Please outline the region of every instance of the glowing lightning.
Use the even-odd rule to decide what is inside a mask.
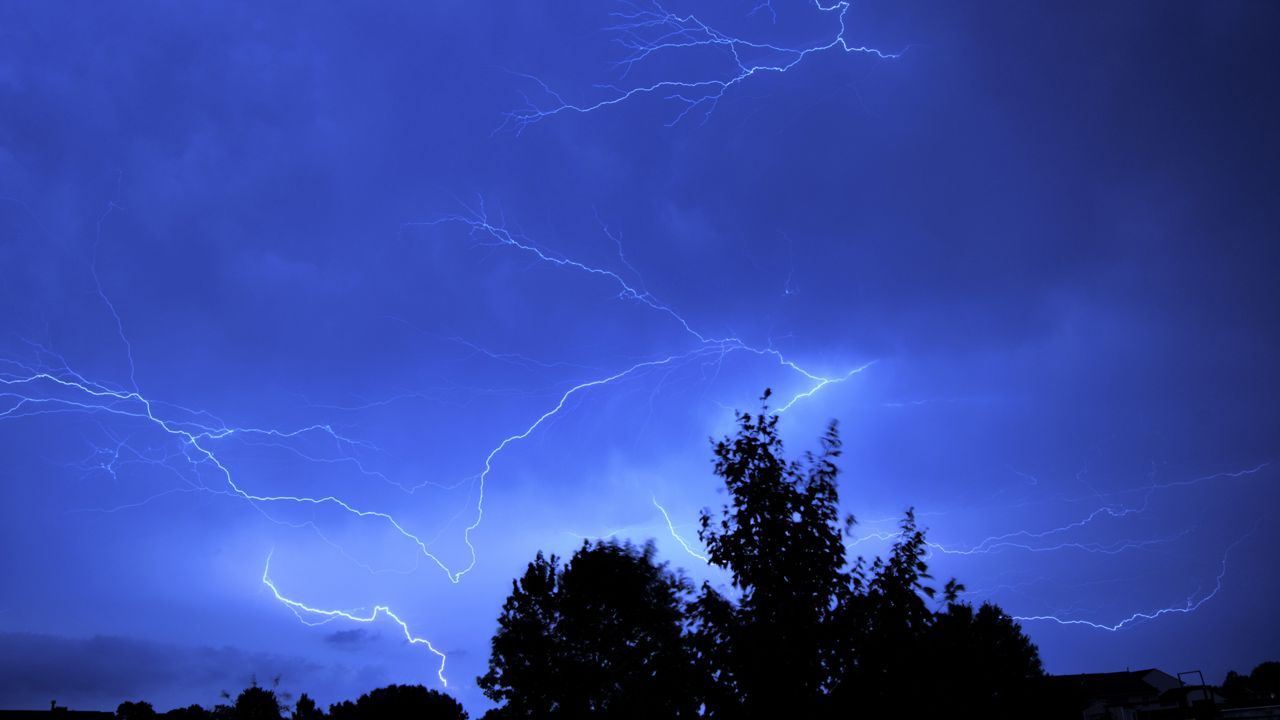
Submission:
[[[1175,541],[1191,533],[1191,527],[1167,537],[1142,540],[1122,540],[1110,543],[1065,541],[1046,543],[1041,542],[1054,536],[1084,528],[1100,518],[1122,519],[1148,511],[1153,495],[1158,491],[1194,485],[1218,479],[1242,478],[1254,475],[1271,465],[1265,462],[1252,467],[1237,471],[1227,471],[1186,479],[1159,483],[1153,482],[1137,487],[1105,494],[1097,493],[1088,499],[1143,492],[1142,505],[1131,507],[1100,506],[1081,519],[1042,531],[1021,530],[988,537],[969,547],[951,547],[935,542],[926,543],[931,551],[947,555],[965,556],[982,555],[1011,550],[1033,553],[1073,550],[1096,554],[1113,555]],[[1171,614],[1191,613],[1213,598],[1221,590],[1227,569],[1227,557],[1234,548],[1253,534],[1257,527],[1256,522],[1254,528],[1226,548],[1213,590],[1203,595],[1191,594],[1183,604],[1144,612],[1140,611],[1111,624],[1081,619],[1065,619],[1059,615],[1037,615],[1015,616],[1017,620],[1048,621],[1063,625],[1077,625],[1115,632],[1135,624]],[[850,540],[846,547],[852,547],[869,540],[894,541],[902,537],[898,531],[872,531]],[[993,589],[1010,589],[1016,586],[1006,584]]]
[[[1212,590],[1197,599],[1194,593],[1188,596],[1184,604],[1171,606],[1148,612],[1137,612],[1113,624],[1099,623],[1081,619],[1064,619],[1053,615],[1013,616],[1014,621],[1048,621],[1063,625],[1078,625],[1111,632],[1117,632],[1130,625],[1155,619],[1170,614],[1187,614],[1196,610],[1217,595],[1223,586],[1223,581],[1227,571],[1227,562],[1230,552],[1238,545],[1253,534],[1257,527],[1256,523],[1254,528],[1228,546],[1223,553],[1220,570],[1215,579],[1215,584]]]
[[[670,356],[664,359],[639,363],[608,377],[578,384],[564,393],[557,404],[538,418],[522,432],[506,438],[488,454],[485,460],[483,472],[479,475],[479,498],[476,509],[476,520],[464,530],[464,540],[470,552],[470,562],[465,568],[451,575],[452,581],[456,583],[464,575],[474,568],[476,561],[475,549],[470,540],[470,534],[482,523],[485,481],[492,468],[492,463],[495,456],[513,442],[526,438],[547,420],[558,413],[573,394],[590,388],[609,384],[643,369],[665,365],[697,355],[698,351]]]
[[[671,535],[689,555],[705,563],[708,562],[708,558],[704,555],[695,551],[678,533],[666,509],[653,496],[652,501],[653,505],[660,511],[665,520]]]
[[[501,227],[490,224],[481,211],[468,218],[448,218],[428,224],[456,221],[465,223],[471,231],[535,256],[539,261],[608,279],[619,288],[619,298],[637,301],[671,318],[698,343],[693,349],[639,362],[628,367],[575,385],[561,393],[557,402],[518,432],[505,436],[485,457],[482,470],[474,479],[479,487],[474,518],[462,535],[470,556],[466,565],[455,570],[429,550],[428,544],[387,511],[362,508],[335,495],[314,496],[254,493],[247,489],[218,454],[214,444],[234,438],[287,451],[307,462],[350,465],[363,475],[377,478],[410,493],[422,485],[407,487],[365,467],[359,459],[341,448],[377,449],[369,443],[340,435],[328,424],[319,423],[290,430],[232,426],[209,413],[146,397],[137,387],[132,346],[124,332],[124,323],[98,278],[95,258],[93,273],[98,296],[111,313],[129,359],[130,390],[91,380],[72,369],[65,359],[46,348],[30,342],[39,359],[35,365],[0,357],[0,420],[14,420],[39,415],[70,413],[115,417],[143,422],[177,441],[180,451],[142,453],[104,428],[116,446],[95,449],[87,464],[114,475],[123,463],[145,463],[173,469],[186,486],[165,490],[145,499],[104,510],[110,512],[141,506],[177,492],[205,492],[242,498],[271,522],[294,527],[309,526],[328,544],[342,550],[311,521],[291,525],[274,517],[263,507],[275,503],[334,507],[357,518],[384,523],[417,548],[455,583],[475,567],[478,558],[470,536],[483,523],[486,482],[499,455],[512,444],[525,439],[561,412],[573,396],[655,369],[698,360],[719,360],[732,351],[769,357],[813,384],[786,403],[784,410],[828,385],[843,382],[868,366],[864,365],[837,377],[825,377],[807,371],[771,347],[753,347],[737,337],[716,338],[697,332],[680,314],[645,291],[635,288],[615,272],[550,254]],[[262,582],[305,623],[309,616],[372,623],[381,613],[399,624],[412,644],[423,644],[440,655],[428,642],[411,634],[406,624],[386,606],[378,606],[367,617],[345,611],[314,608],[280,594],[265,569]],[[340,447],[336,457],[320,456],[292,443],[312,434],[330,438]],[[211,486],[201,477],[203,468],[212,468],[225,487]],[[99,227],[118,206],[113,201],[99,219]],[[372,573],[373,569],[343,551],[344,555]],[[694,558],[706,559],[681,542]],[[631,268],[616,241],[623,264]],[[440,677],[443,683],[443,654]]]
[[[291,609],[301,622],[310,625],[318,624],[339,618],[366,624],[375,622],[380,614],[385,615],[400,627],[407,641],[411,644],[425,645],[428,650],[440,658],[440,664],[437,670],[437,676],[444,687],[448,685],[444,672],[447,657],[435,648],[429,640],[413,635],[407,624],[388,607],[383,605],[375,606],[367,616],[360,616],[348,611],[313,608],[281,594],[269,576],[271,552],[267,557],[262,576],[262,582],[270,589],[277,600]],[[317,622],[308,622],[307,616],[318,616],[325,619]]]
[[[467,227],[471,236],[530,254],[540,262],[604,278],[618,288],[620,299],[635,301],[671,318],[688,334],[698,341],[702,347],[683,353],[674,354],[662,359],[640,362],[610,376],[577,384],[563,393],[556,405],[539,417],[523,431],[507,437],[493,449],[485,459],[484,468],[479,477],[479,499],[474,522],[464,530],[464,541],[470,553],[470,563],[450,577],[455,583],[475,566],[476,554],[470,538],[472,532],[482,523],[485,486],[495,457],[510,444],[527,437],[548,419],[558,414],[571,396],[583,390],[612,383],[643,370],[707,356],[722,357],[729,352],[740,351],[774,358],[780,364],[814,383],[812,387],[793,396],[778,412],[787,410],[800,400],[811,396],[824,387],[845,381],[872,365],[868,362],[838,377],[823,377],[807,371],[774,349],[752,347],[738,337],[712,337],[695,330],[683,316],[648,292],[632,285],[616,272],[550,253],[504,227],[490,222],[482,198],[475,208],[466,207],[470,215],[454,215],[423,222],[405,223],[404,227],[432,227],[448,224],[460,224]],[[621,252],[621,241],[605,229],[606,235],[618,245],[623,262],[636,274]]]
[[[874,361],[866,363],[836,377],[824,377],[804,369],[771,347],[755,347],[736,337],[713,337],[698,331],[677,311],[648,292],[631,285],[620,275],[614,271],[589,265],[570,258],[554,255],[539,247],[528,239],[489,221],[482,199],[475,208],[467,207],[469,214],[448,216],[429,221],[405,223],[403,227],[432,227],[447,224],[463,224],[472,235],[528,253],[541,262],[605,278],[618,287],[618,298],[638,302],[673,319],[683,330],[703,345],[708,354],[724,354],[737,351],[772,357],[781,365],[814,383],[811,388],[794,396],[777,411],[781,412],[792,407],[797,401],[811,396],[823,387],[844,382],[872,365]],[[616,243],[618,238],[609,235]]]
[[[1253,475],[1270,466],[1270,462],[1263,462],[1253,467],[1237,471],[1228,471],[1187,479],[1160,483],[1152,482],[1146,485],[1103,494],[1097,493],[1081,500],[1100,499],[1139,492],[1143,493],[1141,504],[1133,507],[1103,505],[1093,510],[1081,519],[1045,530],[1036,532],[1024,529],[998,535],[992,535],[967,548],[950,548],[939,545],[933,545],[938,551],[949,554],[980,554],[1004,547],[1011,547],[1042,552],[1045,548],[1012,542],[1016,537],[1034,541],[1082,528],[1101,518],[1120,519],[1144,513],[1149,509],[1152,498],[1157,491],[1180,487],[1185,487],[1223,478],[1238,479]],[[1055,547],[1072,547],[1080,544],[1065,543]]]
[[[606,86],[611,94],[597,101],[579,104],[568,101],[535,76],[523,75],[538,85],[551,100],[549,107],[540,107],[526,97],[527,107],[508,114],[501,128],[510,128],[518,134],[531,125],[552,116],[570,112],[584,114],[621,104],[640,96],[657,95],[680,106],[680,110],[667,126],[675,125],[700,106],[704,109],[704,120],[712,114],[721,98],[730,90],[758,74],[788,72],[812,55],[830,51],[865,54],[882,59],[897,59],[902,53],[889,53],[870,47],[851,44],[847,38],[846,16],[851,6],[844,0],[828,5],[814,0],[814,8],[835,17],[838,31],[826,42],[800,47],[787,47],[735,37],[708,25],[693,14],[683,15],[672,13],[656,2],[648,9],[633,6],[632,11],[611,13],[619,22],[605,30],[619,34],[617,41],[628,53],[615,64],[624,77],[638,65],[660,54],[705,50],[717,51],[725,56],[733,68],[719,76],[696,79],[671,79],[625,88]],[[773,9],[767,2],[759,5],[753,13],[763,8]]]

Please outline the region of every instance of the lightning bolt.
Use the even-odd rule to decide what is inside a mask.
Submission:
[[[704,555],[694,550],[683,538],[676,529],[667,510],[653,496],[652,503],[661,513],[667,525],[671,535],[688,554],[704,563],[708,563],[708,558]]]
[[[623,80],[639,65],[659,55],[713,51],[728,61],[729,70],[697,78],[664,79],[628,87],[602,86],[607,93],[602,99],[580,103],[570,102],[537,77],[526,74],[519,74],[536,84],[549,101],[540,106],[527,96],[525,108],[508,113],[500,129],[510,129],[518,134],[531,125],[554,116],[571,113],[586,114],[623,104],[643,96],[657,96],[676,105],[680,109],[667,125],[674,126],[695,110],[702,109],[704,123],[727,92],[758,75],[788,73],[814,55],[826,53],[864,54],[883,60],[899,58],[903,52],[892,53],[849,42],[846,22],[850,4],[844,0],[827,5],[815,0],[812,5],[818,12],[833,17],[835,28],[827,40],[808,45],[793,47],[745,39],[724,32],[704,22],[694,14],[680,15],[655,2],[645,7],[629,5],[627,10],[611,13],[616,23],[605,30],[614,33],[625,54],[615,65]],[[776,19],[771,4],[766,1],[756,6],[752,13],[766,10]]]
[[[399,626],[408,642],[415,645],[423,645],[432,653],[441,658],[436,674],[442,685],[447,687],[448,683],[444,671],[447,659],[445,655],[434,647],[429,640],[414,635],[410,630],[408,624],[393,612],[389,607],[382,605],[375,606],[366,617],[347,611],[315,608],[282,595],[269,576],[272,553],[268,553],[262,576],[262,583],[270,589],[276,599],[293,611],[300,621],[308,625],[318,625],[339,618],[358,623],[370,624],[376,621],[379,615],[385,616]],[[324,618],[318,621],[309,621],[310,617]]]
[[[1150,482],[1144,485],[1107,493],[1096,493],[1084,499],[1100,499],[1143,492],[1142,504],[1133,507],[1103,505],[1093,510],[1081,519],[1039,531],[1024,529],[990,536],[972,545],[956,546],[930,541],[926,543],[930,551],[944,555],[967,557],[1010,551],[1032,553],[1075,551],[1104,555],[1114,555],[1174,542],[1191,534],[1193,527],[1164,537],[1144,539],[1128,539],[1110,542],[1057,541],[1056,536],[1085,528],[1102,518],[1125,519],[1148,511],[1153,495],[1160,491],[1197,485],[1216,480],[1246,478],[1255,475],[1271,465],[1268,461],[1248,468],[1165,482]],[[1189,595],[1183,603],[1149,611],[1139,611],[1111,624],[1083,619],[1063,619],[1062,614],[1014,616],[1015,620],[1046,621],[1068,626],[1083,626],[1115,632],[1136,624],[1172,614],[1185,614],[1193,612],[1210,600],[1221,590],[1227,570],[1227,558],[1232,550],[1257,530],[1257,522],[1253,529],[1229,545],[1224,552],[1213,589],[1206,593]],[[867,541],[891,542],[903,537],[899,531],[877,531],[865,532],[846,542],[846,548],[852,548]],[[985,594],[1001,589],[1010,590],[1019,586],[1005,584],[989,588]]]
[[[96,221],[90,269],[96,294],[110,315],[128,362],[128,386],[86,378],[50,349],[31,343],[38,355],[34,364],[0,357],[0,421],[63,414],[85,415],[98,420],[111,444],[95,446],[79,467],[119,477],[129,465],[140,464],[170,468],[183,485],[105,511],[134,509],[176,493],[212,493],[245,501],[270,521],[298,528],[271,515],[268,508],[281,505],[324,506],[392,530],[457,585],[479,562],[472,537],[484,520],[487,485],[504,452],[551,424],[575,398],[650,373],[659,374],[690,363],[720,363],[729,353],[755,354],[802,380],[805,386],[774,411],[781,414],[828,387],[846,382],[870,367],[874,360],[829,376],[806,369],[772,346],[698,330],[683,314],[648,291],[639,273],[625,255],[621,236],[600,221],[602,233],[617,246],[619,271],[552,252],[488,217],[483,201],[463,214],[403,225],[402,229],[462,227],[472,239],[532,258],[532,262],[593,277],[611,286],[621,301],[639,304],[677,324],[691,346],[657,354],[621,368],[603,369],[568,363],[547,363],[514,353],[495,353],[460,338],[449,339],[492,359],[527,367],[567,367],[590,375],[553,396],[545,410],[510,430],[485,455],[478,473],[450,485],[428,479],[416,484],[402,483],[364,465],[357,451],[377,451],[375,444],[340,433],[329,422],[284,429],[234,426],[211,414],[144,395],[138,382],[133,346],[125,332],[126,323],[104,287],[98,265],[103,226],[113,214],[124,210],[117,189]],[[849,41],[849,2],[813,0],[812,8],[834,25],[828,35],[813,43],[794,46],[748,39],[715,28],[693,14],[676,14],[657,3],[613,13],[612,31],[624,53],[614,67],[624,84],[642,67],[670,56],[711,52],[728,61],[723,70],[631,84],[602,86],[596,100],[569,101],[536,76],[524,75],[542,91],[544,99],[507,114],[501,128],[518,133],[550,117],[599,112],[646,98],[656,98],[676,107],[668,127],[699,113],[705,123],[727,94],[761,76],[787,74],[820,54],[864,55],[884,61],[902,56]],[[219,453],[220,444],[233,441],[279,448],[308,463],[350,466],[359,476],[377,479],[410,493],[426,485],[451,488],[474,482],[476,501],[458,512],[474,513],[461,533],[469,558],[456,569],[431,552],[430,544],[389,512],[368,508],[333,495],[279,495],[254,492]],[[1154,492],[1221,479],[1248,477],[1269,466],[1265,462],[1253,468],[1090,496],[1100,502],[1125,493],[1144,492],[1140,505],[1105,504],[1066,524],[1042,530],[1020,530],[989,536],[972,545],[930,543],[932,552],[965,557],[1016,551],[1036,553],[1072,550],[1097,554],[1117,554],[1173,541],[1191,531],[1157,539],[1127,539],[1110,543],[1065,541],[1061,537],[1107,519],[1122,520],[1147,512]],[[268,552],[260,582],[306,626],[339,620],[367,624],[385,620],[397,623],[410,645],[421,645],[439,658],[437,678],[447,687],[444,671],[447,658],[387,605],[377,604],[369,612],[314,607],[282,594],[270,576],[272,554]],[[1111,624],[1046,615],[1015,616],[1018,621],[1042,621],[1114,631],[1171,614],[1193,612],[1217,595],[1224,585],[1228,556],[1252,531],[1226,547],[1213,589],[1189,595],[1183,604],[1134,613]],[[108,420],[133,421],[158,430],[178,448],[139,450],[128,436],[113,431],[103,423]],[[651,498],[673,537],[689,555],[705,563],[708,559],[681,537],[672,518],[655,497]],[[313,436],[330,440],[331,456],[309,449],[302,441]],[[770,0],[761,0],[750,12],[778,19]],[[896,533],[874,532],[849,543],[895,539]],[[902,407],[957,400],[939,398],[885,404]],[[312,521],[305,524],[325,542],[341,551]],[[387,404],[406,395],[371,401],[360,408]],[[205,481],[209,470],[221,481],[215,485]],[[795,292],[788,274],[783,294]],[[342,552],[370,573],[375,569]]]
[[[271,522],[291,527],[308,527],[325,542],[371,573],[376,570],[348,554],[313,522],[288,523],[272,515],[268,507],[285,504],[332,507],[361,520],[380,523],[403,538],[456,585],[479,561],[471,536],[482,524],[487,483],[503,451],[533,434],[562,412],[573,397],[652,371],[697,361],[721,361],[728,353],[741,352],[768,358],[807,381],[810,387],[793,395],[783,410],[833,384],[844,382],[870,365],[862,365],[835,377],[827,377],[808,371],[772,347],[756,347],[736,337],[716,337],[697,331],[679,312],[613,271],[554,254],[486,219],[482,203],[472,215],[448,217],[424,225],[463,224],[471,234],[533,256],[536,261],[601,278],[615,286],[620,299],[637,302],[671,319],[695,342],[692,348],[637,362],[622,369],[571,385],[551,406],[518,431],[506,436],[485,455],[481,471],[473,479],[477,489],[474,517],[461,533],[469,555],[466,564],[455,569],[430,550],[429,544],[388,511],[363,507],[336,495],[269,494],[251,491],[219,454],[218,444],[233,441],[279,448],[309,463],[350,465],[358,474],[383,481],[409,493],[431,481],[409,487],[365,466],[352,450],[377,451],[374,444],[341,434],[326,422],[289,429],[234,426],[210,413],[151,398],[138,388],[132,347],[121,316],[105,290],[97,271],[97,253],[103,222],[122,206],[112,200],[97,222],[92,268],[95,291],[111,315],[129,361],[129,388],[88,379],[54,351],[29,341],[37,359],[35,364],[0,357],[0,420],[12,421],[40,415],[71,413],[141,422],[176,442],[177,451],[145,452],[130,446],[129,439],[108,431],[113,446],[95,447],[83,466],[116,475],[124,465],[138,463],[170,468],[184,484],[136,501],[98,510],[113,512],[142,507],[158,499],[179,493],[203,492],[234,497],[247,502]],[[277,599],[304,621],[310,618],[372,622],[383,615],[400,625],[410,643],[425,645],[442,659],[439,678],[443,681],[444,656],[427,641],[412,634],[406,623],[388,607],[380,604],[368,615],[314,607],[281,594],[269,578],[270,555],[262,579]],[[320,455],[296,443],[310,435],[329,439],[335,448],[334,455]],[[524,356],[492,353],[462,340],[471,349],[499,360],[525,364],[534,362]],[[601,225],[618,246],[621,262],[637,275],[623,253],[620,238]],[[202,474],[211,469],[221,482],[212,486]]]
[[[1188,595],[1184,603],[1180,605],[1174,605],[1150,611],[1136,612],[1112,624],[1101,623],[1083,619],[1071,619],[1048,615],[1013,616],[1013,619],[1021,622],[1044,621],[1066,626],[1082,626],[1110,632],[1116,632],[1138,623],[1154,620],[1163,616],[1174,614],[1190,614],[1212,599],[1222,590],[1227,570],[1228,558],[1232,550],[1251,536],[1257,527],[1256,523],[1254,528],[1231,544],[1224,550],[1219,571],[1215,578],[1214,586],[1210,591],[1199,596],[1195,593]]]
[[[668,362],[706,356],[721,356],[733,352],[743,352],[772,358],[780,365],[813,383],[811,387],[794,395],[776,411],[783,412],[801,400],[812,396],[824,387],[844,382],[871,366],[874,360],[853,368],[840,375],[827,377],[806,370],[774,348],[754,346],[737,337],[717,337],[698,331],[677,311],[648,292],[631,284],[615,271],[583,263],[545,250],[526,237],[490,220],[481,198],[474,207],[463,205],[468,214],[446,216],[427,221],[404,223],[402,228],[429,228],[452,224],[463,225],[473,239],[480,243],[509,247],[527,254],[539,262],[599,277],[614,285],[621,300],[637,302],[671,319],[702,346],[700,350],[669,357]],[[648,367],[654,363],[641,363],[632,368]],[[616,237],[609,235],[610,239],[620,243]],[[588,385],[612,381],[608,379]]]

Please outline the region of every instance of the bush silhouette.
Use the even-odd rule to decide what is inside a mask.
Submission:
[[[359,697],[356,702],[346,701],[330,706],[330,717],[336,720],[466,720],[468,715],[459,703],[449,695],[417,685],[399,685],[393,684],[370,692]]]
[[[477,681],[488,697],[505,704],[496,717],[688,717],[697,713],[689,685],[692,665],[682,631],[686,582],[655,562],[652,543],[639,548],[628,543],[586,542],[562,568],[557,557],[538,554],[506,600],[492,644],[489,671]]]
[[[128,701],[120,703],[115,712],[117,720],[151,720],[157,717],[157,714],[150,703],[143,701],[133,702]]]
[[[240,693],[231,709],[231,717],[235,720],[280,720],[282,716],[282,708],[275,692],[259,686],[255,683]]]

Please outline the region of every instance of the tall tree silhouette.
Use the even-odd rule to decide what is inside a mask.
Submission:
[[[695,626],[693,642],[705,683],[701,699],[710,717],[844,716],[850,714],[882,715],[909,702],[914,710],[971,708],[997,718],[1016,706],[1041,672],[1037,650],[1014,622],[992,605],[977,611],[956,601],[963,587],[953,580],[944,586],[945,613],[929,609],[938,592],[929,583],[928,544],[912,510],[907,510],[888,558],[848,562],[843,537],[855,523],[852,515],[840,520],[837,480],[841,445],[834,421],[820,439],[820,453],[806,453],[800,461],[786,461],[777,428],[778,418],[765,404],[759,415],[737,414],[737,433],[714,444],[715,468],[731,498],[718,515],[703,511],[699,536],[707,547],[710,562],[729,571],[738,599],[729,599],[706,584],[693,607]]]
[[[705,583],[696,608],[699,626],[696,644],[706,677],[719,689],[704,698],[709,716],[775,717],[784,712],[810,714],[819,710],[830,684],[829,671],[836,647],[830,632],[833,613],[848,588],[836,485],[840,444],[834,421],[821,439],[821,453],[805,455],[803,462],[786,461],[777,428],[778,419],[765,404],[758,416],[739,412],[737,433],[714,444],[715,472],[723,479],[731,498],[717,517],[704,510],[699,533],[712,564],[727,569],[741,598],[734,605]]]
[[[688,588],[686,581],[655,561],[652,543],[639,548],[628,543],[586,542],[562,569],[557,557],[538,554],[505,602],[493,643],[488,672],[477,681],[488,697],[503,704],[495,717],[693,717],[697,709],[691,688],[691,656],[683,635],[683,610]]]
[[[554,554],[548,559],[540,550],[520,579],[513,581],[513,589],[503,606],[498,630],[492,639],[488,672],[477,681],[487,697],[504,705],[498,717],[548,717],[556,707],[558,674],[555,662],[560,656],[560,643],[555,634],[559,616],[556,591],[560,572],[559,560]]]
[[[917,525],[913,509],[908,509],[899,527],[899,533],[887,560],[878,558],[869,564],[859,556],[847,573],[848,591],[841,596],[835,610],[831,629],[837,645],[830,679],[831,693],[826,700],[829,709],[843,711],[871,707],[877,712],[887,711],[889,705],[901,702],[902,697],[911,697],[918,703],[918,689],[930,680],[925,675],[926,638],[934,619],[926,601],[936,596],[936,590],[925,582],[931,579],[925,559],[928,550],[924,530]],[[946,585],[946,599],[951,602],[963,587],[952,581]]]
[[[320,720],[324,717],[324,713],[318,708],[314,700],[304,692],[298,698],[293,712],[291,716],[292,720]]]

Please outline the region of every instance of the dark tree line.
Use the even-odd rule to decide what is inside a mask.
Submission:
[[[736,434],[714,444],[715,471],[723,480],[730,499],[718,513],[703,511],[699,533],[711,564],[728,571],[733,589],[726,594],[706,583],[696,590],[682,575],[655,561],[653,547],[613,542],[586,543],[566,562],[539,554],[514,585],[501,613],[487,673],[477,680],[488,697],[501,705],[486,718],[594,717],[617,718],[808,718],[946,713],[998,718],[1020,715],[1042,670],[1037,650],[1013,620],[992,604],[974,607],[957,599],[964,588],[952,579],[939,591],[929,583],[926,536],[908,509],[888,559],[848,561],[844,540],[855,519],[840,516],[836,483],[841,446],[834,422],[822,437],[820,451],[787,461],[774,416],[766,406],[759,415],[739,414]]]
[[[639,549],[627,543],[586,544],[563,566],[557,557],[538,554],[505,603],[492,644],[490,669],[478,682],[491,699],[504,704],[500,717],[600,716],[673,717],[689,716],[696,708],[696,684],[688,671],[695,658],[684,634],[683,598],[689,592],[686,581],[654,562],[652,544]]]
[[[392,685],[374,690],[359,697],[354,703],[348,700],[331,706],[327,715],[306,693],[300,695],[291,710],[284,697],[274,689],[261,688],[255,681],[229,704],[220,704],[211,709],[195,705],[158,714],[148,702],[123,702],[116,710],[117,720],[155,720],[162,718],[173,720],[317,720],[328,717],[339,720],[467,720],[468,715],[455,699],[446,694],[417,685]]]
[[[1256,705],[1280,705],[1280,662],[1268,661],[1258,665],[1247,675],[1231,671],[1227,674],[1221,687],[1221,691],[1230,704],[1239,706]]]

